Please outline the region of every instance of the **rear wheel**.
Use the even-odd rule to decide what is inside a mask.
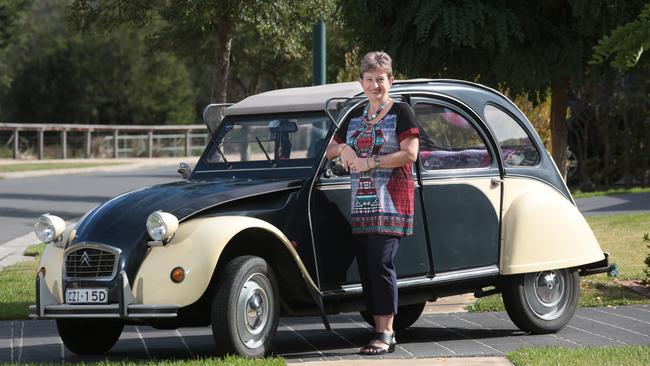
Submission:
[[[414,304],[407,305],[403,305],[398,307],[398,312],[395,316],[393,323],[393,328],[396,330],[402,330],[407,328],[414,324],[419,318],[422,313],[425,306],[426,302]],[[370,324],[373,328],[375,324],[373,316],[369,314],[363,309],[360,314],[368,324]]]
[[[98,355],[103,354],[110,350],[119,338],[123,330],[124,324],[119,322],[103,320],[71,319],[58,319],[56,322],[59,334],[65,346],[74,353],[81,355]]]
[[[242,256],[234,259],[227,264],[219,283],[212,305],[212,329],[216,347],[218,354],[238,354],[242,356],[252,358],[263,357],[271,351],[271,346],[278,324],[280,308],[277,284],[272,270],[264,259],[253,256]]]
[[[515,325],[523,331],[540,334],[557,332],[567,324],[575,312],[579,296],[579,277],[576,270],[562,269],[515,275],[505,277],[503,289],[503,298],[506,311]]]

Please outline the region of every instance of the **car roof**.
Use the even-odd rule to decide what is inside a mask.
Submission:
[[[291,112],[314,111],[322,111],[324,108],[324,104],[328,99],[336,97],[351,97],[363,92],[359,82],[356,81],[315,86],[280,89],[262,93],[248,97],[224,110],[225,116],[272,113]]]

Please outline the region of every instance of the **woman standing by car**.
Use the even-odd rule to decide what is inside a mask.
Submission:
[[[351,219],[352,231],[357,247],[357,260],[365,298],[366,309],[374,319],[376,335],[359,352],[368,355],[377,355],[394,351],[396,343],[393,327],[393,321],[398,306],[396,276],[394,261],[401,236],[411,235],[413,230],[414,190],[412,164],[417,159],[419,131],[415,124],[414,113],[408,104],[395,101],[389,97],[389,90],[393,82],[391,59],[385,52],[369,52],[362,60],[359,80],[368,101],[364,108],[354,109],[340,127],[327,150],[328,160],[340,156],[345,168],[351,172]]]

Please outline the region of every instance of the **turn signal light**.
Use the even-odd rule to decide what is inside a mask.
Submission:
[[[178,283],[182,282],[185,278],[185,270],[181,267],[176,267],[171,271],[170,276],[171,279],[174,283]]]

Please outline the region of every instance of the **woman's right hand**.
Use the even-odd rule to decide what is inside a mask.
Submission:
[[[341,152],[340,156],[343,164],[347,172],[348,170],[349,172],[349,163],[353,161],[358,157],[354,150],[348,145],[346,144],[342,151]]]

